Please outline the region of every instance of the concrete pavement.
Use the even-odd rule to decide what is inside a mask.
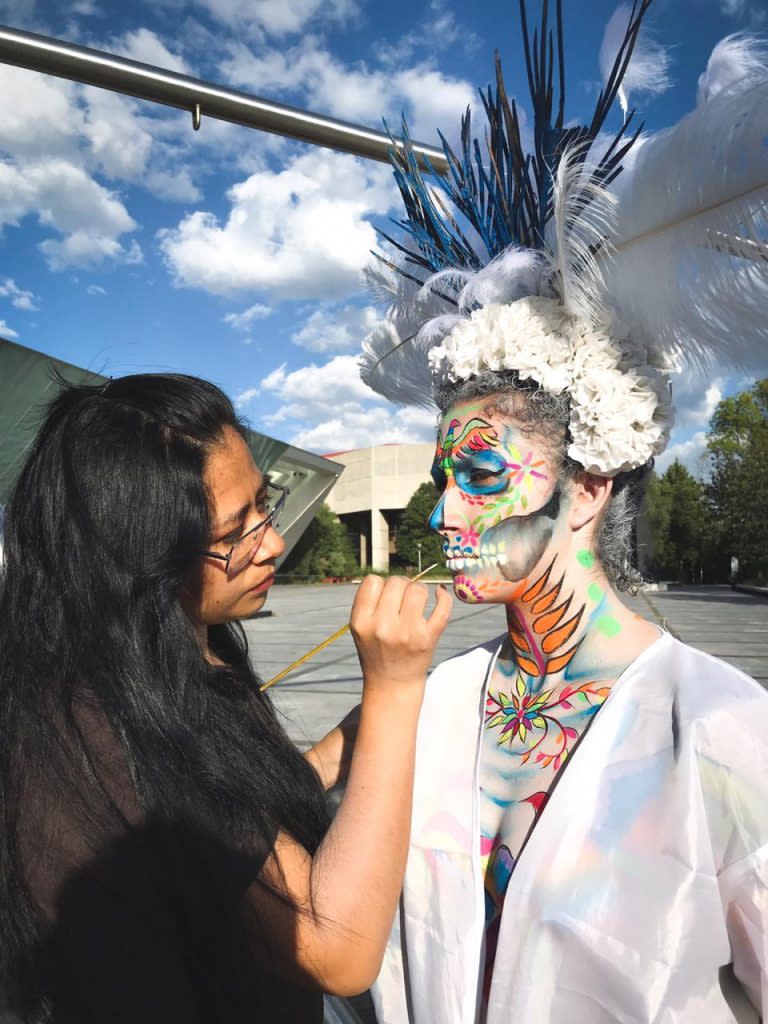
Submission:
[[[681,588],[658,592],[644,592],[624,600],[638,613],[664,626],[685,642],[732,663],[768,687],[768,600],[722,586]],[[356,587],[351,585],[282,585],[272,588],[267,607],[272,613],[245,624],[255,665],[266,680],[328,636],[347,620]],[[331,729],[360,700],[361,682],[359,666],[351,637],[346,635],[271,689],[276,704],[283,715],[289,735],[304,749]],[[505,631],[504,609],[493,605],[468,606],[455,602],[452,620],[438,647],[436,663]]]

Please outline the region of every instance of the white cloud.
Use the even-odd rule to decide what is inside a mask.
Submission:
[[[177,227],[159,232],[161,251],[177,285],[202,288],[219,295],[246,288],[272,292],[279,297],[337,299],[361,289],[360,272],[377,240],[374,230],[366,218],[373,213],[385,213],[394,200],[390,171],[386,166],[366,163],[353,157],[321,150],[302,154],[285,165],[281,172],[260,171],[228,190],[231,210],[224,224],[213,213],[197,211],[184,217]]]
[[[52,269],[95,264],[104,259],[133,262],[140,257],[135,246],[125,246],[123,236],[137,227],[122,200],[109,186],[111,182],[130,182],[161,197],[192,203],[201,197],[186,165],[185,152],[190,143],[187,123],[182,126],[177,114],[162,114],[129,98],[0,64],[0,93],[13,97],[0,120],[0,226],[19,225],[25,217],[36,217],[44,227],[52,228],[56,234],[40,243]],[[141,28],[97,45],[180,71],[188,70],[187,65],[151,31]]]
[[[386,403],[360,380],[356,355],[338,355],[322,365],[311,365],[289,372],[284,364],[265,377],[260,387],[247,389],[238,396],[238,407],[245,408],[258,396],[262,405],[264,399],[272,396],[282,402],[275,413],[261,417],[261,424],[267,429],[287,436],[291,443],[320,452],[325,452],[390,442],[408,442],[434,439],[436,418],[433,412],[413,408],[397,409]]]
[[[141,118],[137,116],[135,103],[111,92],[86,86],[84,93],[86,104],[83,132],[90,145],[92,155],[101,171],[110,178],[134,181],[142,176],[146,168],[152,146],[152,136]]]
[[[321,365],[312,364],[287,373],[284,365],[266,377],[261,385],[265,392],[272,392],[286,403],[288,408],[279,418],[323,418],[333,409],[348,403],[358,403],[372,400],[383,401],[360,380],[357,355],[339,355]]]
[[[52,269],[61,269],[70,265],[86,266],[106,257],[113,259],[131,259],[133,250],[124,246],[119,239],[122,234],[133,231],[136,225],[117,196],[99,184],[81,168],[60,158],[26,164],[22,167],[0,161],[0,226],[11,224],[18,225],[25,216],[36,215],[41,224],[54,229],[65,237],[48,239],[39,244]]]
[[[302,31],[311,22],[320,16],[326,21],[346,21],[357,13],[359,7],[355,0],[272,0],[197,0],[198,4],[216,19],[235,29],[248,31],[259,34],[263,31],[279,36]]]
[[[4,297],[9,299],[14,307],[26,311],[35,311],[39,308],[35,303],[35,294],[31,291],[19,288],[13,278],[5,278],[0,284],[0,297]]]
[[[331,309],[319,309],[312,313],[303,326],[291,336],[291,340],[297,345],[308,350],[318,352],[329,352],[359,349],[362,341],[380,319],[380,315],[374,307],[368,306],[363,308],[348,305]]]
[[[425,51],[431,56],[460,42],[464,52],[477,50],[481,45],[478,36],[465,25],[460,24],[444,0],[432,0],[421,21],[414,24],[413,28],[391,44],[382,41],[378,48],[379,59],[389,67],[401,67],[412,60],[415,54]]]
[[[5,321],[0,319],[0,337],[3,337],[7,339],[15,339],[19,337],[18,333],[11,328]]]
[[[700,430],[684,441],[671,444],[655,461],[655,469],[658,474],[664,473],[677,458],[690,472],[699,477],[703,474],[706,468],[704,459],[706,446],[706,431]]]
[[[713,413],[727,389],[727,379],[722,375],[705,374],[701,372],[691,371],[684,374],[674,375],[672,384],[675,413],[675,423],[669,447],[655,461],[656,472],[661,474],[678,458],[694,475],[701,476],[706,467],[703,459],[706,443],[706,432]]]
[[[186,61],[179,55],[170,51],[158,36],[144,26],[136,30],[128,32],[114,42],[113,48],[115,52],[137,61],[187,75],[193,73]]]
[[[180,168],[176,170],[164,169],[150,170],[144,179],[144,183],[148,190],[158,198],[193,204],[202,198],[202,193],[193,180],[188,169]]]
[[[0,13],[5,24],[22,25],[27,28],[29,23],[37,15],[37,4],[36,0],[0,0]]]
[[[77,159],[79,155],[78,133],[83,129],[83,114],[76,104],[77,88],[74,84],[10,66],[0,64],[0,94],[14,99],[6,104],[0,123],[0,150],[20,160],[33,159],[45,156],[57,156],[69,159]]]
[[[107,295],[107,290],[101,286],[96,284],[92,284],[86,287],[87,294],[92,295]]]
[[[713,377],[691,372],[682,377],[676,377],[673,381],[673,396],[676,412],[676,428],[678,432],[683,428],[706,427],[724,394],[725,380],[722,376]]]
[[[248,405],[253,398],[260,394],[261,389],[257,387],[246,389],[235,397],[235,404],[238,409],[241,409]]]
[[[271,307],[258,303],[256,303],[240,313],[230,313],[224,316],[223,321],[235,330],[243,332],[247,332],[255,320],[263,319],[270,316],[272,311]]]
[[[386,117],[396,125],[402,111],[406,112],[413,135],[421,141],[435,140],[438,128],[450,136],[457,130],[459,118],[467,106],[477,102],[474,87],[467,81],[449,77],[426,64],[395,71],[388,68],[371,69],[361,63],[353,67],[342,64],[313,37],[307,37],[290,49],[261,49],[256,54],[243,43],[233,45],[221,71],[229,81],[257,92],[299,92],[311,107],[341,118],[380,126],[382,117]]]
[[[142,251],[134,241],[126,248],[113,238],[78,230],[60,240],[51,238],[40,243],[39,247],[45,256],[51,270],[58,271],[73,267],[88,268],[107,260],[111,260],[133,264],[142,263]]]
[[[297,430],[289,439],[293,445],[323,454],[338,451],[389,443],[413,443],[419,441],[434,441],[436,432],[434,414],[423,410],[411,408],[399,409],[388,408],[381,409],[346,410],[319,424]]]
[[[120,197],[93,177],[96,172],[117,179],[145,179],[153,136],[143,125],[152,121],[138,118],[136,104],[111,94],[10,67],[0,66],[0,91],[13,97],[0,124],[0,226],[19,225],[26,217],[35,217],[55,234],[39,244],[52,269],[92,265],[104,259],[136,261],[137,247],[124,245],[123,236],[137,227]]]
[[[720,10],[723,15],[747,21],[751,28],[761,28],[768,20],[768,13],[762,3],[753,3],[748,0],[720,0]]]

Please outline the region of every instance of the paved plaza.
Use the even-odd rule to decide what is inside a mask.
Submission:
[[[768,600],[728,588],[711,586],[642,593],[626,600],[633,610],[670,630],[678,638],[733,664],[768,687]],[[356,586],[352,585],[278,586],[271,590],[267,608],[272,612],[245,624],[255,665],[266,680],[331,634],[347,621]],[[284,717],[288,733],[303,749],[324,735],[361,699],[361,676],[353,642],[348,633],[274,687],[271,694]],[[467,606],[455,601],[452,620],[438,647],[436,663],[503,632],[506,624],[502,607],[490,605]]]

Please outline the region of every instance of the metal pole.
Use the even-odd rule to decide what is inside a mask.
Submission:
[[[235,90],[104,52],[83,47],[48,37],[0,26],[0,61],[20,67],[72,80],[188,111],[192,114],[194,127],[199,127],[201,115],[285,136],[386,163],[392,144],[388,134],[260,98]],[[446,174],[447,163],[442,150],[415,142],[414,149],[418,157],[427,158],[437,173]]]

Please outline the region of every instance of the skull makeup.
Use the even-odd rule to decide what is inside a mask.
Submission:
[[[473,403],[454,406],[446,414],[441,423],[432,475],[442,495],[430,517],[429,525],[443,536],[447,567],[454,575],[454,591],[461,600],[470,603],[489,601],[503,603],[514,598],[518,584],[532,573],[552,544],[562,524],[562,512],[566,498],[560,486],[552,460],[519,429]]]

